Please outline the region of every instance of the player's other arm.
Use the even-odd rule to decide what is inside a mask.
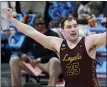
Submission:
[[[95,46],[93,47],[99,47],[105,45],[106,45],[107,42],[106,37],[107,32],[103,32],[105,33],[95,34],[88,36],[88,37],[87,41],[88,39],[91,44],[91,47]]]

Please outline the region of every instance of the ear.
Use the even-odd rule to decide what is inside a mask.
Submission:
[[[60,29],[60,32],[63,39],[65,39],[64,32],[64,30],[62,29]]]
[[[64,30],[62,28],[60,31],[62,35],[64,34]]]

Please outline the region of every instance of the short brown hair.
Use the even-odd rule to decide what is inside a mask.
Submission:
[[[64,24],[66,20],[71,21],[72,20],[76,20],[77,22],[77,19],[75,17],[71,16],[69,17],[67,17],[62,19],[60,25],[61,23],[61,28],[64,29]]]

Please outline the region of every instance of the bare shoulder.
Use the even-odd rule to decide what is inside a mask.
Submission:
[[[86,36],[85,39],[85,45],[87,53],[92,59],[93,59],[97,58],[95,57],[96,53],[96,47],[97,46],[93,45],[93,38],[92,40],[93,36],[94,35],[89,35],[91,36]]]
[[[85,43],[91,44],[92,42],[92,36],[94,35],[88,35],[90,36],[86,36],[85,39]]]
[[[89,49],[93,48],[93,35],[88,35],[90,36],[86,36],[85,39],[85,43],[87,50],[91,50]]]

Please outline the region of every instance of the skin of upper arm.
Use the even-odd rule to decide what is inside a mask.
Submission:
[[[103,32],[105,33],[95,34],[91,35],[87,37],[87,40],[90,46],[90,48],[95,47],[99,47],[105,45],[106,45],[106,34],[107,32]]]
[[[29,32],[31,33],[30,36],[30,37],[39,43],[46,48],[47,48],[54,51],[58,51],[58,49],[60,46],[62,39],[58,37],[51,36],[47,36],[35,30],[34,32]]]

